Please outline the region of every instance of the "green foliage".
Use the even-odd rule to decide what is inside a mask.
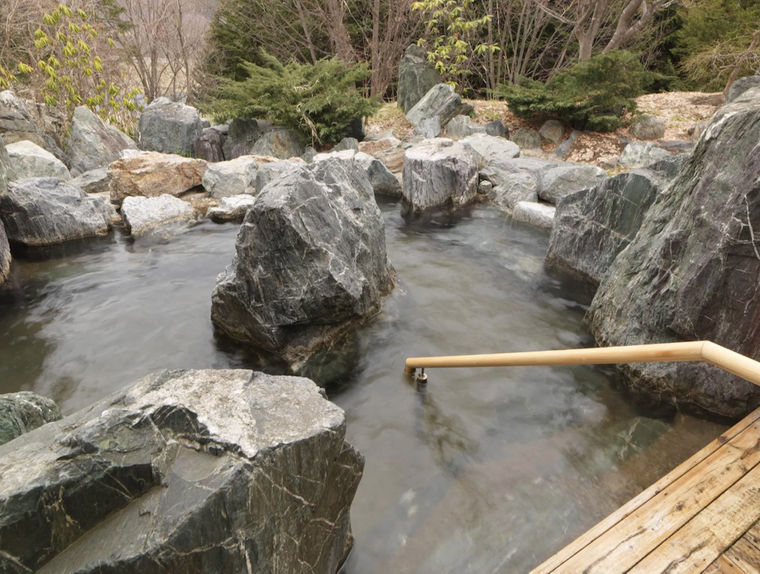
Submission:
[[[259,57],[263,65],[247,62],[241,64],[247,76],[241,80],[220,79],[221,87],[206,107],[220,121],[235,117],[268,118],[278,125],[292,128],[308,137],[312,143],[321,145],[335,143],[344,137],[351,123],[357,119],[374,113],[379,107],[379,102],[363,96],[356,87],[366,80],[370,73],[367,64],[350,64],[334,58],[321,60],[313,65],[294,62],[283,64],[269,54],[262,52]]]
[[[33,86],[46,105],[58,108],[67,114],[76,106],[85,105],[94,111],[102,118],[129,132],[133,131],[138,108],[134,100],[139,90],[126,91],[118,80],[120,75],[104,68],[104,60],[97,52],[94,41],[99,37],[98,29],[90,22],[90,15],[81,9],[75,11],[64,4],[59,4],[55,9],[43,15],[41,25],[34,31],[33,48],[30,63],[18,62],[16,75],[0,72],[0,77],[4,73],[9,85],[18,82]],[[107,45],[113,47],[113,42],[108,38]]]
[[[760,49],[757,45],[752,49],[754,31],[760,30],[760,4],[755,0],[701,0],[684,2],[679,12],[681,20],[681,28],[676,34],[676,44],[672,51],[680,60],[679,68],[691,88],[715,91],[723,89],[730,75],[736,70],[736,77],[753,74],[760,66]]]
[[[478,17],[473,13],[473,0],[420,0],[412,3],[412,9],[423,12],[426,19],[427,37],[420,39],[419,44],[428,50],[428,60],[433,63],[444,79],[454,86],[458,86],[458,80],[469,72],[467,62],[473,54],[480,55],[490,52],[495,53],[499,48],[494,44],[478,40],[478,33],[492,18],[489,13]]]
[[[615,130],[620,124],[620,118],[624,113],[635,109],[635,97],[642,94],[651,77],[644,69],[636,55],[625,51],[609,51],[580,62],[555,76],[545,84],[524,78],[520,85],[502,84],[495,94],[507,100],[510,110],[518,116],[538,119],[555,118],[568,122],[576,128],[607,132]]]

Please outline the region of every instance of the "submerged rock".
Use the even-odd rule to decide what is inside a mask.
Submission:
[[[111,181],[110,186],[112,202],[120,204],[126,196],[156,197],[163,194],[180,195],[193,188],[201,185],[208,162],[203,160],[186,158],[176,155],[147,151],[143,151],[128,156],[109,164],[108,171]]]
[[[760,87],[748,91],[716,113],[689,160],[666,191],[660,194],[646,215],[637,234],[628,247],[617,257],[600,285],[589,311],[590,328],[602,346],[707,339],[756,359],[760,359],[760,236],[755,230],[760,229],[760,103]],[[625,364],[623,370],[635,388],[665,400],[727,416],[738,417],[760,403],[760,388],[716,368],[702,363]]]
[[[168,371],[151,375],[130,388],[63,419],[27,433],[0,448],[0,538],[3,542],[0,571],[148,574],[163,572],[267,572],[284,574],[335,573],[350,548],[349,508],[362,473],[363,459],[345,440],[345,417],[341,409],[326,400],[313,382],[298,377],[276,377],[244,370]]]
[[[406,49],[399,66],[398,97],[398,103],[405,113],[409,111],[431,88],[441,82],[440,74],[427,60],[425,49],[416,44],[412,44]]]
[[[7,394],[0,394],[0,446],[21,435],[45,424],[62,418],[59,407],[50,399],[31,392],[19,392]],[[0,558],[0,569],[3,562]]]
[[[105,167],[113,161],[119,159],[122,151],[126,149],[137,149],[134,141],[115,127],[107,124],[87,107],[79,105],[74,112],[69,137],[66,144],[66,152],[68,156],[71,174],[75,177],[87,171]]]
[[[472,148],[462,143],[443,138],[438,138],[422,142],[406,151],[404,163],[402,192],[406,210],[413,215],[420,215],[426,210],[443,208],[450,209],[465,205],[475,199],[478,185],[478,166],[477,157]]]
[[[198,110],[192,107],[162,97],[155,100],[141,112],[139,123],[139,149],[191,157],[193,152],[193,143],[202,134],[203,126]]]
[[[127,197],[122,204],[121,211],[132,236],[138,236],[156,232],[160,234],[169,231],[167,228],[185,227],[192,219],[194,215],[194,208],[187,202],[167,194],[156,197]]]
[[[309,357],[379,311],[382,298],[393,286],[392,268],[387,260],[383,219],[364,171],[352,162],[329,159],[307,166],[301,166],[266,186],[260,193],[241,226],[236,243],[236,255],[231,266],[219,277],[212,299],[212,321],[219,331],[232,339],[246,343],[282,359],[295,371],[302,367]]]
[[[71,179],[71,175],[65,164],[51,153],[45,149],[30,141],[23,140],[7,145],[6,150],[13,168],[11,179],[18,179],[38,177],[50,177],[65,180]]]
[[[594,286],[598,285],[616,257],[633,239],[638,231],[646,213],[665,182],[653,172],[648,170],[639,170],[620,174],[605,180],[593,188],[586,189],[564,196],[558,203],[555,221],[546,256],[547,263],[569,270]]]
[[[82,191],[59,179],[51,178],[28,178],[9,183],[6,193],[0,194],[0,218],[3,222],[9,241],[28,246],[42,246],[60,243],[71,240],[107,234],[111,225],[109,217],[105,214],[100,201],[87,195]]]

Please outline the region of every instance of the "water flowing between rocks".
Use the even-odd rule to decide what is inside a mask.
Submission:
[[[453,225],[406,225],[400,217],[398,204],[385,204],[384,209],[389,256],[398,273],[399,285],[385,301],[382,314],[360,331],[341,364],[350,366],[350,373],[328,387],[329,397],[348,412],[348,440],[367,457],[365,473],[351,512],[356,545],[344,571],[351,573],[521,572],[537,564],[719,434],[726,427],[680,414],[656,416],[616,388],[611,369],[586,367],[539,367],[431,370],[427,388],[419,389],[402,373],[405,356],[570,348],[594,343],[582,323],[585,308],[570,284],[546,274],[542,263],[548,239],[545,233],[512,222],[489,207],[478,207]],[[119,236],[70,247],[46,260],[15,259],[9,288],[0,292],[0,392],[31,390],[54,398],[67,414],[136,381],[151,371],[167,368],[257,368],[244,351],[215,340],[208,312],[216,277],[232,259],[237,226],[205,222],[166,243],[130,241]]]

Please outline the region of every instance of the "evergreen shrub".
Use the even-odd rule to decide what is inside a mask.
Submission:
[[[613,131],[620,125],[622,115],[635,109],[635,97],[644,93],[644,89],[653,79],[652,74],[646,71],[635,54],[625,51],[610,51],[582,61],[556,75],[545,83],[525,78],[518,84],[502,84],[495,94],[507,100],[510,110],[520,117],[539,119],[555,118],[571,124],[574,128],[604,132]]]
[[[324,145],[336,143],[346,136],[355,119],[373,114],[380,106],[378,101],[363,96],[358,86],[370,76],[367,64],[351,64],[335,58],[321,60],[314,64],[304,64],[292,61],[284,65],[271,55],[261,53],[262,65],[249,62],[242,62],[246,77],[240,80],[219,79],[220,87],[205,107],[214,115],[217,121],[240,117],[268,119],[277,125],[291,128],[299,132],[314,145]]]

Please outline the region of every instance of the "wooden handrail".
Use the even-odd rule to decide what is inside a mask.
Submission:
[[[550,365],[608,364],[647,362],[672,362],[705,361],[760,386],[760,362],[754,360],[709,341],[686,342],[578,349],[470,355],[407,358],[405,362],[405,373],[414,374],[416,369],[435,368],[511,366]]]

